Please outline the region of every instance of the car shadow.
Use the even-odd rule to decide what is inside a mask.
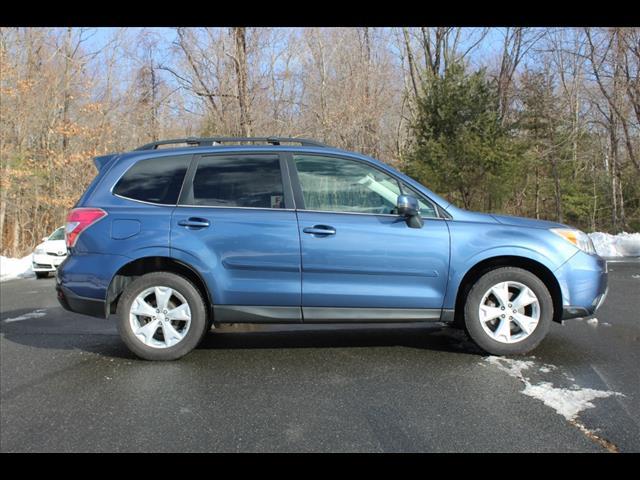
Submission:
[[[418,349],[475,354],[484,353],[471,342],[463,331],[441,324],[413,324],[369,324],[347,325],[342,324],[322,325],[272,325],[238,324],[214,328],[201,342],[198,349],[216,349],[331,348],[405,347]]]
[[[484,355],[468,338],[464,332],[441,323],[412,323],[408,324],[366,324],[348,325],[342,324],[320,325],[227,324],[217,326],[205,335],[197,350],[246,350],[269,349],[401,347],[478,355]],[[74,314],[58,308],[49,308],[45,315],[6,323],[7,319],[30,315],[30,311],[23,309],[3,313],[0,323],[0,333],[5,340],[29,347],[58,350],[77,350],[124,359],[136,359],[119,338],[113,317],[105,320]]]

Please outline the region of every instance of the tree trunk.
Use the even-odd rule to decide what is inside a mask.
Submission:
[[[407,28],[403,28],[403,33],[405,45],[407,52],[407,57],[410,76],[413,89],[414,97],[415,98],[419,97],[419,92],[416,79],[415,66],[415,62],[413,57],[413,53],[410,45],[409,36]]]
[[[20,252],[20,216],[19,207],[17,203],[14,207],[14,222],[13,227],[12,250],[12,256],[17,257]]]
[[[63,128],[62,139],[62,153],[65,154],[67,150],[69,141],[68,130],[70,99],[70,66],[71,58],[73,54],[71,42],[72,38],[72,28],[68,26],[65,41],[65,55],[63,79],[63,101],[62,124]]]
[[[617,192],[618,188],[617,183],[618,178],[617,167],[618,162],[617,161],[618,152],[617,145],[617,141],[615,133],[615,122],[612,117],[612,124],[609,125],[610,145],[610,155],[609,159],[610,165],[611,186],[612,204],[612,230],[617,233],[618,227],[618,205],[617,203],[618,199]]]
[[[536,219],[540,219],[540,185],[539,170],[538,166],[536,166],[535,171],[535,203],[534,201],[535,209],[535,217]]]
[[[369,32],[369,27],[364,27],[363,37],[364,35],[364,62],[365,66],[364,93],[365,100],[364,105],[364,153],[374,157],[378,157],[380,153],[377,147],[378,143],[378,138],[373,112],[372,104],[375,100],[371,93],[371,77],[372,73],[371,62],[371,42]]]
[[[0,191],[0,252],[4,252],[4,229],[6,213],[7,201],[7,189],[3,188]]]
[[[561,194],[560,178],[558,166],[558,160],[556,156],[552,153],[552,171],[554,182],[554,193],[555,201],[556,219],[559,223],[563,223],[562,199]]]
[[[246,27],[235,27],[232,29],[235,45],[235,56],[234,61],[236,73],[238,96],[238,100],[240,112],[240,127],[242,136],[246,137],[251,136],[252,130],[249,103],[250,103],[248,91],[248,73],[246,43]]]
[[[597,196],[596,169],[596,165],[593,161],[592,168],[593,194],[593,207],[591,219],[591,231],[596,231],[596,225],[597,203]]]
[[[150,111],[151,121],[151,133],[152,141],[156,141],[159,139],[158,130],[158,110],[157,97],[158,83],[156,78],[156,74],[153,62],[151,58],[149,68],[150,68],[151,90],[151,107]]]

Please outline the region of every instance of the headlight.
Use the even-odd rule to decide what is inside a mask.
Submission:
[[[583,232],[579,230],[573,229],[550,229],[550,231],[560,236],[581,250],[589,254],[596,254],[595,248],[589,236]]]
[[[36,254],[44,254],[45,252],[45,251],[43,247],[37,247],[34,252]]]

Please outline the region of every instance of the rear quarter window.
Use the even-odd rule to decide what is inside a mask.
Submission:
[[[113,193],[119,196],[140,201],[162,204],[176,204],[191,157],[191,155],[182,155],[141,160],[135,164],[122,176],[113,189]]]

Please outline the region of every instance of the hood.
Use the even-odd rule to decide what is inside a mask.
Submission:
[[[535,228],[545,229],[556,228],[570,228],[563,224],[549,221],[532,219],[528,218],[505,215],[497,215],[491,214],[491,216],[501,224],[520,227]]]
[[[67,250],[65,240],[48,240],[38,245],[38,247],[42,247],[47,253],[52,253],[58,255],[67,254]]]

